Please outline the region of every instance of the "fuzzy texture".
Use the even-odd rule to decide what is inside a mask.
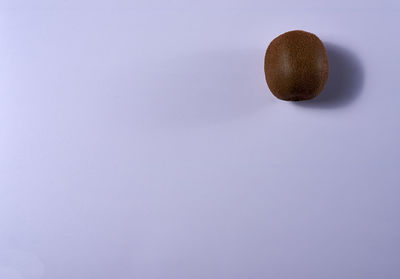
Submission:
[[[282,100],[295,101],[309,100],[317,96],[323,89],[327,81],[329,72],[329,65],[328,58],[325,47],[321,41],[316,35],[303,31],[297,30],[282,34],[274,39],[267,48],[264,67],[267,84],[273,94],[278,98]]]

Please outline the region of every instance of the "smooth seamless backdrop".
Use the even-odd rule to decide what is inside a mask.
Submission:
[[[156,1],[3,1],[0,5],[0,277],[4,279],[129,279],[242,279],[246,278],[309,279],[400,278],[399,147],[400,97],[398,71],[400,42],[397,37],[400,11],[395,1]],[[294,29],[303,29],[317,34],[328,46],[334,69],[325,95],[307,104],[293,104],[275,99],[266,86],[263,70],[264,53],[269,42],[280,33]]]

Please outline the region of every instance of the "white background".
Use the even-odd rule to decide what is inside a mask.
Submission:
[[[396,279],[400,277],[399,214],[399,104],[399,6],[396,2],[244,1],[160,2],[31,1],[1,1],[0,24],[0,279],[78,279],[99,278],[178,279],[215,278],[334,279],[375,278]],[[315,101],[298,104],[276,100],[266,86],[263,70],[264,54],[268,43],[279,34],[294,29],[302,29],[316,34],[326,43],[334,69],[344,69],[331,73],[327,92]]]

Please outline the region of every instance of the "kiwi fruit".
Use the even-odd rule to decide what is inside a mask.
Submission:
[[[299,30],[290,31],[280,35],[273,40],[268,47],[266,52],[264,64],[265,75],[267,84],[271,92],[279,99],[289,101],[300,101],[312,99],[320,94],[324,87],[328,79],[329,71],[329,63],[326,50],[321,40],[315,35],[311,33]]]

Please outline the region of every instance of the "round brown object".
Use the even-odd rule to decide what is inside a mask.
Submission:
[[[325,47],[319,38],[315,35],[308,32],[296,30],[282,34],[274,39],[267,48],[264,65],[266,80],[269,88],[276,97],[283,100],[294,101],[308,100],[317,96],[323,89],[328,78],[329,70],[329,65],[328,58]]]

